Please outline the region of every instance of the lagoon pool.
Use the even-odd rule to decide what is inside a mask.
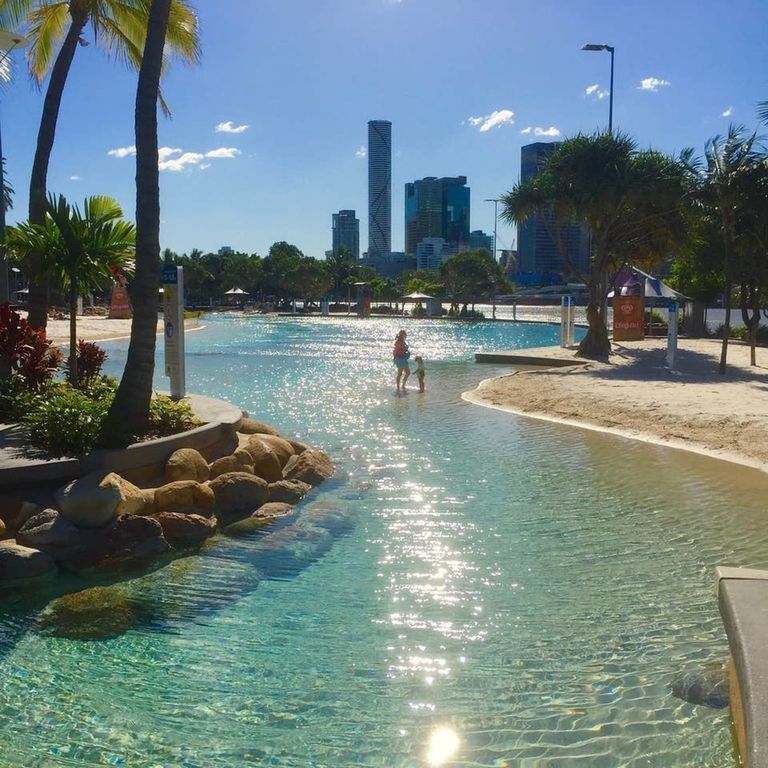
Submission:
[[[413,353],[426,357],[427,393],[395,396],[390,350],[397,320],[237,318],[214,316],[187,338],[189,390],[230,400],[289,434],[321,446],[335,458],[340,474],[303,502],[303,511],[327,507],[351,524],[266,555],[256,541],[217,539],[207,551],[131,582],[126,588],[151,606],[145,621],[116,640],[81,642],[43,636],[34,627],[34,610],[6,607],[0,613],[0,765],[10,768],[122,765],[133,768],[350,767],[484,766],[491,767],[734,766],[727,711],[687,704],[669,692],[674,678],[726,658],[727,648],[714,597],[713,576],[717,564],[768,567],[767,480],[756,472],[691,454],[505,414],[464,403],[459,394],[504,369],[472,363],[474,351],[555,344],[559,328],[553,326],[426,321],[406,324]],[[110,372],[120,373],[128,342],[107,345]]]

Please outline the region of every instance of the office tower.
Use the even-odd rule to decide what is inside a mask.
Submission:
[[[332,250],[335,251],[342,246],[346,248],[357,262],[359,259],[359,221],[356,217],[354,210],[340,210],[338,213],[332,214]]]
[[[551,233],[555,215],[548,211],[544,213],[537,213],[518,227],[519,271],[523,273],[535,273],[541,275],[542,283],[547,275],[558,274],[564,279],[576,277],[565,263]],[[570,260],[577,271],[585,272],[589,270],[590,250],[590,241],[588,233],[585,228],[577,224],[569,224],[560,226],[560,237],[567,250]],[[521,181],[525,181],[537,175],[543,163],[555,150],[559,142],[537,142],[521,147]]]
[[[375,258],[391,251],[391,122],[383,120],[368,121],[368,188],[369,192],[368,231],[368,258]]]
[[[449,245],[459,249],[467,248],[469,238],[470,204],[470,188],[466,186],[466,176],[437,178],[429,177],[405,184],[405,229],[406,253],[414,255],[419,242],[425,238],[441,238]]]
[[[489,251],[492,255],[494,250],[493,238],[493,234],[487,234],[481,230],[475,230],[469,233],[469,238],[468,242],[469,250],[476,250],[483,249]]]

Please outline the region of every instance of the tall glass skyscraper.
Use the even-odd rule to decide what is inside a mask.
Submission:
[[[467,177],[463,176],[438,178],[430,177],[407,183],[405,187],[405,229],[406,251],[407,255],[414,255],[418,244],[423,238],[438,237],[460,249],[468,245],[470,220],[470,188],[466,186]]]
[[[369,190],[368,245],[368,258],[375,258],[391,251],[391,122],[383,120],[368,121],[368,186]]]
[[[359,221],[356,217],[354,210],[340,210],[338,213],[332,214],[332,250],[335,251],[342,246],[346,248],[354,258],[355,262],[359,260]]]

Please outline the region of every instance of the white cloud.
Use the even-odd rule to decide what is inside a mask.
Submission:
[[[355,152],[355,157],[358,158],[365,158],[367,155],[367,150],[365,146],[361,145]]]
[[[551,126],[548,128],[544,128],[536,127],[534,130],[534,135],[538,137],[557,137],[561,135],[561,131],[555,126]]]
[[[586,96],[593,96],[600,101],[609,95],[609,91],[605,89],[601,89],[598,83],[588,86],[585,90]]]
[[[207,152],[205,153],[205,157],[212,158],[233,158],[241,154],[240,150],[236,148],[221,147]]]
[[[171,159],[166,159],[159,162],[159,169],[177,172],[182,171],[186,166],[199,164],[203,160],[204,155],[200,153],[190,152],[183,152],[179,157],[175,157]]]
[[[733,114],[734,110],[732,106],[730,106],[722,112],[721,116],[725,118],[729,117]]]
[[[179,148],[163,147],[158,148],[158,155],[159,161],[163,162],[164,161],[176,154],[182,154],[183,150]]]
[[[531,134],[532,130],[533,130],[531,126],[529,126],[524,129],[523,129],[519,132],[524,135],[528,135]]]
[[[510,109],[503,109],[497,110],[485,116],[471,117],[467,119],[472,126],[479,127],[479,132],[486,132],[494,128],[507,124],[514,124],[513,118],[514,114]]]
[[[225,121],[227,122],[222,122],[216,125],[215,132],[220,133],[238,134],[242,133],[248,129],[249,125],[245,124],[235,126],[232,121]]]
[[[80,176],[76,175],[71,175],[69,178],[69,180],[74,181],[78,181],[82,178]]]
[[[205,170],[212,166],[211,165],[210,163],[201,163],[199,167],[201,171],[204,170]]]
[[[641,80],[638,89],[646,91],[657,92],[660,87],[671,85],[670,81],[654,77],[648,77]]]
[[[130,146],[112,149],[107,152],[108,155],[118,158],[124,158],[128,156],[136,154],[136,148],[134,144]]]

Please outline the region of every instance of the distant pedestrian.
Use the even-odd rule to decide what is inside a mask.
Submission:
[[[425,367],[423,357],[419,355],[414,357],[416,364],[415,374],[418,380],[419,386],[419,392],[425,392]]]
[[[406,338],[407,335],[405,329],[398,332],[395,340],[393,352],[393,362],[397,369],[396,384],[397,392],[401,389],[405,390],[405,385],[410,374],[410,369],[408,361],[410,357],[410,353]]]

